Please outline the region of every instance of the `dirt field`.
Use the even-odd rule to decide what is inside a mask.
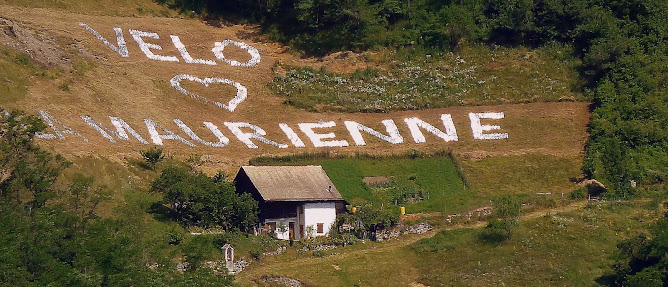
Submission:
[[[42,144],[70,157],[101,155],[120,161],[138,157],[137,151],[148,148],[136,140],[109,142],[80,118],[87,115],[111,128],[109,116],[122,118],[146,140],[152,142],[143,120],[149,119],[197,145],[193,148],[175,140],[164,140],[165,150],[171,155],[184,158],[198,153],[206,162],[204,170],[211,171],[223,168],[232,171],[252,157],[260,155],[315,151],[329,149],[337,152],[400,153],[410,149],[427,150],[452,149],[465,159],[479,159],[488,156],[524,154],[529,153],[563,156],[580,156],[587,136],[587,126],[590,116],[587,103],[545,103],[465,107],[372,114],[311,113],[287,106],[266,87],[274,75],[272,68],[276,61],[318,66],[325,65],[334,71],[365,67],[364,58],[353,55],[332,55],[322,59],[302,59],[288,52],[286,47],[262,39],[254,27],[237,25],[217,28],[199,21],[172,18],[91,16],[45,9],[23,8],[0,5],[0,16],[6,24],[23,31],[23,36],[6,32],[1,42],[6,46],[24,50],[45,66],[54,66],[65,71],[58,79],[37,79],[23,101],[11,103],[7,108],[19,108],[32,113],[43,111],[87,138],[88,142],[70,134],[64,134],[65,139],[40,140]],[[215,58],[212,49],[216,43],[227,39],[242,42],[257,48],[261,57],[260,63],[251,67],[235,67]],[[211,100],[227,104],[235,95],[236,89],[230,85],[211,84],[207,87],[199,83],[186,80],[181,81],[181,87],[206,99],[207,103],[181,93],[170,85],[170,79],[179,74],[191,75],[200,79],[215,78],[228,79],[247,87],[247,98],[232,112],[213,105]],[[441,114],[451,114],[458,136],[458,142],[447,142],[423,130],[427,143],[415,143],[403,119],[417,117],[442,130]],[[387,135],[381,121],[393,118],[405,143],[394,145],[363,133],[367,146],[357,147],[344,125],[345,120],[356,121]],[[250,149],[233,135],[223,122],[246,122],[260,127],[267,132],[266,138],[290,146],[282,149],[253,140],[260,148]],[[469,112],[504,112],[505,118],[498,120],[483,120],[483,125],[499,125],[502,129],[493,132],[508,133],[508,140],[473,140]],[[298,128],[297,123],[315,123],[333,121],[336,127],[313,130],[323,134],[334,132],[335,138],[325,140],[346,140],[351,147],[316,148]],[[207,147],[191,139],[174,123],[173,119],[180,119],[205,141],[217,141],[202,122],[212,122],[230,141],[229,145],[222,147]],[[148,59],[130,33],[129,29],[158,33],[159,39],[143,36],[145,42],[160,45],[162,49],[150,49],[155,55],[173,56],[180,62],[167,62]],[[113,28],[118,27],[123,33],[129,56],[124,58],[78,24],[85,23],[114,45],[118,46]],[[178,35],[192,58],[215,61],[216,65],[187,63],[170,39],[170,35]],[[224,51],[225,58],[244,62],[250,59],[249,52],[229,44]],[[296,148],[279,127],[278,123],[287,123],[300,137],[307,147]],[[82,61],[87,69],[80,68]]]

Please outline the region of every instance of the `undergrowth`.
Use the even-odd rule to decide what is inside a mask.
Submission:
[[[405,50],[383,50],[371,59],[371,63],[377,63],[382,68],[368,68],[348,73],[329,73],[325,68],[297,67],[278,63],[273,67],[277,74],[270,86],[275,93],[284,98],[286,104],[311,111],[368,112],[386,112],[394,110],[413,110],[465,105],[490,105],[511,103],[554,102],[565,99],[576,100],[584,98],[572,91],[577,85],[575,68],[579,63],[565,47],[555,44],[538,49],[512,48],[477,46],[466,47],[457,52],[426,54],[409,55]]]

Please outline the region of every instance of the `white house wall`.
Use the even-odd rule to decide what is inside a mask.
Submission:
[[[308,231],[310,225],[313,231],[312,236],[323,236],[328,234],[332,225],[336,220],[336,211],[334,202],[325,202],[321,203],[304,203],[304,230],[305,236],[309,236]],[[317,224],[322,222],[323,226],[323,233],[317,233]]]

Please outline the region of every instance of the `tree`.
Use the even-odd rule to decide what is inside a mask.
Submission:
[[[503,196],[493,201],[493,205],[494,209],[493,213],[493,217],[483,231],[479,235],[479,237],[483,242],[488,243],[497,244],[510,239],[512,234],[512,227],[517,224],[517,219],[521,211],[521,203],[515,198],[511,196]]]
[[[182,224],[187,225],[193,224],[207,227],[213,225],[220,226],[227,230],[238,228],[245,231],[250,230],[257,222],[258,207],[257,202],[248,194],[239,195],[235,191],[235,187],[231,182],[224,180],[225,176],[221,173],[212,178],[202,173],[178,166],[172,166],[163,170],[160,177],[153,182],[150,191],[163,194],[163,201],[169,205],[171,212],[171,217]]]
[[[34,134],[43,130],[46,126],[38,117],[26,114],[20,111],[12,111],[3,115],[0,120],[0,196],[20,203],[27,203],[26,207],[30,212],[34,209],[43,207],[47,200],[52,198],[56,195],[51,188],[61,171],[71,164],[59,155],[54,155],[41,149],[33,143]]]
[[[611,276],[610,285],[617,286],[665,286],[668,282],[668,253],[668,213],[652,227],[650,235],[642,234],[630,239],[620,242],[617,246],[617,256],[618,258],[613,266],[615,273]]]
[[[97,218],[96,211],[99,204],[104,201],[111,198],[112,193],[108,190],[106,186],[94,186],[95,179],[92,177],[85,177],[83,174],[77,173],[74,178],[72,183],[66,193],[67,202],[66,203],[70,209],[79,216],[80,226],[83,229],[88,221]]]
[[[152,148],[147,150],[141,151],[140,152],[145,162],[150,168],[151,170],[155,170],[156,165],[160,162],[164,160],[165,156],[163,154],[163,148],[154,147]]]
[[[168,265],[172,258],[167,258],[157,246],[162,242],[149,231],[151,225],[136,219],[145,216],[144,209],[137,203],[130,202],[124,205],[116,218],[98,218],[95,213],[97,206],[111,194],[104,186],[96,186],[93,178],[78,174],[65,190],[56,192],[54,183],[68,164],[63,158],[41,149],[33,142],[34,135],[45,127],[37,117],[18,112],[4,114],[0,122],[0,286],[210,286],[229,286],[233,283],[230,277],[216,276],[205,270],[195,270],[192,274],[182,275]],[[155,270],[149,269],[144,262],[149,258],[162,264]]]

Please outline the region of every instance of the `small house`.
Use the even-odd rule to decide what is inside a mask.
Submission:
[[[237,192],[249,192],[259,204],[259,215],[260,229],[274,232],[279,239],[296,239],[327,235],[335,222],[337,214],[345,212],[345,202],[342,197],[321,166],[242,166],[235,178]]]

